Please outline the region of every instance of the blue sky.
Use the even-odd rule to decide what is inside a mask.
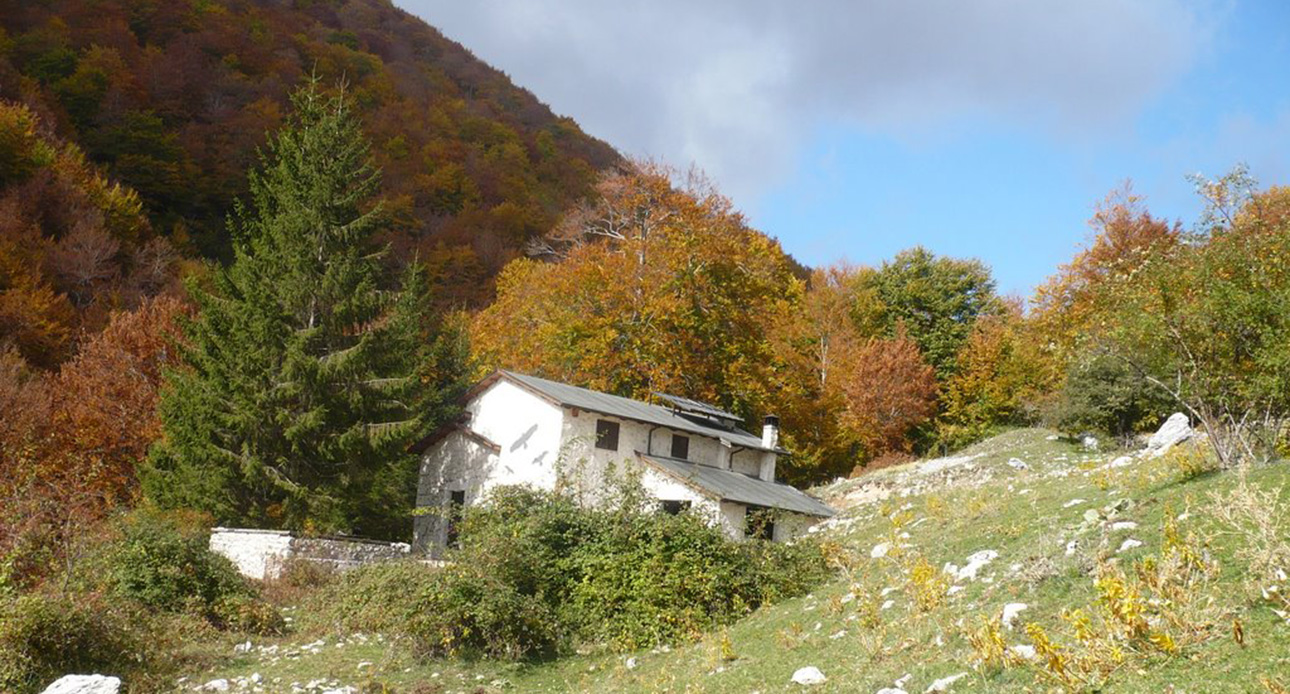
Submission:
[[[1243,161],[1263,185],[1290,183],[1290,3],[1272,1],[1088,0],[1078,3],[1025,0],[909,0],[904,2],[824,0],[793,6],[772,0],[730,0],[603,3],[589,0],[401,0],[402,4],[625,153],[704,168],[752,221],[805,264],[819,265],[841,260],[875,265],[904,248],[919,244],[945,255],[979,258],[992,267],[1002,292],[1026,296],[1089,238],[1087,219],[1106,194],[1129,178],[1154,214],[1190,224],[1201,207],[1185,174],[1218,176]]]

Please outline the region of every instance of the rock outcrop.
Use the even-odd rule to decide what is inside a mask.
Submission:
[[[93,675],[67,675],[52,683],[44,690],[43,694],[118,694],[121,687],[121,680],[116,677],[95,674]]]

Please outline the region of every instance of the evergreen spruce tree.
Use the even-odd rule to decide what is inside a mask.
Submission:
[[[189,289],[200,308],[199,317],[186,326],[185,367],[168,375],[169,385],[159,409],[166,434],[151,452],[143,480],[145,493],[162,505],[207,510],[223,523],[397,537],[409,535],[418,464],[406,448],[444,418],[460,386],[461,357],[449,335],[431,336],[427,282],[413,262],[396,292],[383,287],[378,251],[371,242],[386,221],[379,203],[373,203],[380,182],[357,118],[343,97],[322,94],[315,79],[292,96],[293,118],[268,144],[259,169],[250,174],[250,208],[239,205],[229,221],[236,245],[234,262],[204,287],[192,283]]]

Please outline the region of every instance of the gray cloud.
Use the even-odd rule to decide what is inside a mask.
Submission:
[[[933,136],[962,119],[984,119],[1071,136],[1094,135],[1121,124],[1186,71],[1206,36],[1200,16],[1180,0],[1090,0],[1041,2],[1034,0],[832,0],[806,1],[740,0],[621,2],[589,0],[397,0],[401,6],[436,26],[593,133],[631,154],[654,156],[677,165],[699,164],[743,205],[754,205],[757,195],[784,178],[815,128],[826,123],[917,141]]]

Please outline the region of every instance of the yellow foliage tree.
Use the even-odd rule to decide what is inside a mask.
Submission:
[[[526,258],[510,262],[498,277],[496,302],[476,316],[471,327],[472,347],[483,369],[508,368],[627,396],[646,397],[653,391],[669,392],[713,402],[750,419],[770,408],[777,377],[769,336],[777,318],[794,305],[803,290],[779,244],[751,227],[705,179],[646,163],[605,176],[597,187],[597,199],[574,210],[530,252],[558,259],[558,263]]]

